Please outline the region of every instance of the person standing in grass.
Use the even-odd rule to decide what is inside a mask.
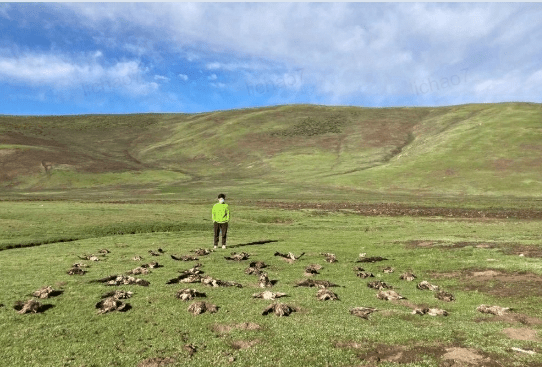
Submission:
[[[230,220],[230,213],[229,209],[228,204],[225,203],[225,194],[218,194],[218,203],[214,204],[212,211],[212,218],[214,225],[214,249],[216,249],[218,245],[220,232],[222,232],[222,248],[225,249],[226,247],[226,240],[229,218]]]

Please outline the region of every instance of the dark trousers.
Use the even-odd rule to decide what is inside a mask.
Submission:
[[[214,246],[218,246],[220,231],[222,231],[222,245],[226,247],[226,239],[228,226],[228,222],[222,223],[214,222]]]

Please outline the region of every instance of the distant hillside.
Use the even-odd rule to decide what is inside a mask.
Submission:
[[[468,105],[434,108],[370,108],[294,105],[193,114],[94,115],[31,117],[0,116],[0,185],[4,192],[33,192],[41,190],[69,190],[78,189],[119,191],[140,189],[162,194],[181,193],[204,196],[222,187],[254,197],[278,197],[296,190],[303,195],[335,192],[347,195],[363,192],[429,195],[471,195],[541,197],[542,191],[542,106],[538,104],[506,103]]]

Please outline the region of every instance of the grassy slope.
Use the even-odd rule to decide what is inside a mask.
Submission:
[[[149,194],[189,193],[192,197],[205,198],[214,196],[216,190],[225,189],[246,197],[291,198],[322,196],[331,199],[342,199],[352,195],[396,194],[421,195],[540,197],[542,185],[542,131],[539,124],[542,114],[541,105],[510,103],[504,104],[470,105],[435,108],[386,108],[378,109],[300,105],[225,111],[190,115],[184,114],[39,117],[0,117],[0,152],[3,166],[1,184],[16,193],[47,189],[55,190],[99,188],[100,192],[114,197],[121,196],[126,189],[147,189]],[[52,162],[52,169],[46,175],[41,160]]]

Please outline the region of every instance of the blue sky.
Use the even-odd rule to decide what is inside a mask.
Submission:
[[[436,106],[472,103],[519,101],[540,103],[542,97],[542,4],[537,3],[82,3],[1,3],[0,11],[0,114],[50,115],[100,113],[196,112],[297,103],[377,107],[398,106]]]

